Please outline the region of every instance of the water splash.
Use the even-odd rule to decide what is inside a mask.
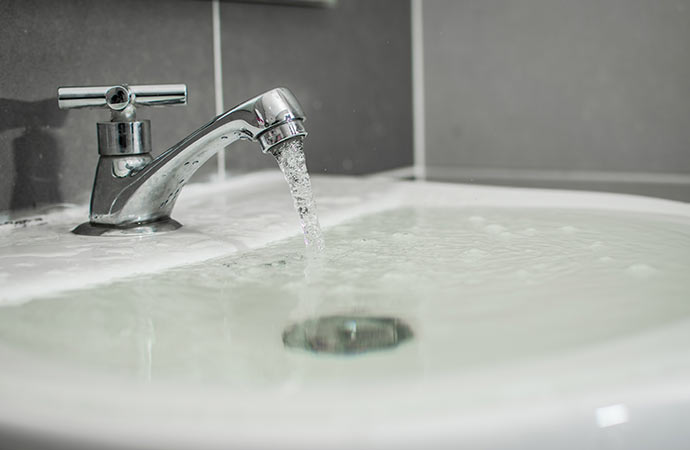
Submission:
[[[288,184],[304,235],[305,244],[309,253],[320,253],[326,248],[319,222],[304,153],[303,148],[303,140],[299,138],[294,138],[279,145],[272,151],[275,156]]]

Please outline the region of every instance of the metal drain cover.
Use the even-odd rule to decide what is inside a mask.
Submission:
[[[390,317],[377,317],[334,315],[310,319],[287,327],[283,333],[283,341],[286,347],[305,349],[312,352],[338,354],[357,354],[372,351],[390,349],[413,337],[413,333],[411,327],[399,319]]]

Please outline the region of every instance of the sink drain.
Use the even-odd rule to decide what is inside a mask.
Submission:
[[[379,350],[390,349],[413,337],[413,332],[409,325],[396,318],[384,317],[350,316],[334,315],[311,319],[289,326],[283,333],[283,342],[287,347],[304,349],[319,353],[344,354],[355,354]]]

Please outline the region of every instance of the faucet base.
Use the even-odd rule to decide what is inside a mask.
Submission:
[[[174,219],[168,218],[164,218],[156,221],[144,223],[134,224],[130,226],[119,226],[98,224],[89,222],[82,223],[71,231],[75,234],[89,236],[141,236],[173,231],[180,228],[182,225]]]

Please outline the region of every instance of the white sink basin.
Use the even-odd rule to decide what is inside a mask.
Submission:
[[[690,436],[690,302],[690,204],[633,196],[316,176],[313,183],[329,250],[320,260],[305,259],[287,189],[279,173],[261,173],[216,185],[190,185],[178,203],[175,218],[186,226],[174,233],[136,238],[87,238],[67,232],[87,214],[83,208],[50,214],[23,227],[7,225],[0,228],[0,362],[0,441],[49,448],[533,448],[684,448]],[[332,318],[343,327],[303,331],[299,325],[316,318]],[[361,318],[381,319],[379,330]]]

